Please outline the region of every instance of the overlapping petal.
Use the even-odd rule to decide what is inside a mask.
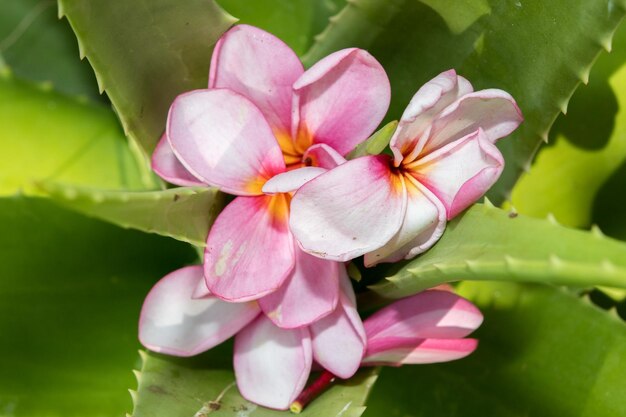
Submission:
[[[152,168],[160,177],[173,184],[183,186],[201,186],[205,185],[204,183],[192,175],[180,162],[174,154],[165,134],[161,138],[154,151],[151,162]]]
[[[256,303],[229,303],[211,296],[200,299],[192,299],[193,293],[203,279],[202,266],[191,266],[172,272],[157,283],[148,294],[141,311],[139,330],[139,339],[143,345],[154,351],[179,356],[192,356],[207,350],[227,340],[259,315],[260,309]]]
[[[405,184],[407,191],[407,206],[402,225],[396,235],[381,248],[365,254],[365,266],[370,267],[382,262],[394,262],[404,259],[409,259],[429,249],[442,235],[446,225],[446,209],[432,193],[422,185],[410,177],[405,177]]]
[[[402,115],[397,128],[390,142],[390,146],[394,154],[396,167],[400,164],[405,157],[414,160],[421,149],[417,146],[420,138],[426,133],[430,131],[430,125],[434,117],[459,98],[473,91],[471,84],[465,78],[458,76],[454,70],[449,70],[440,74],[421,87],[413,97]]]
[[[339,296],[339,269],[345,267],[336,262],[323,260],[310,255],[296,247],[295,252],[295,266],[291,275],[278,290],[260,299],[259,304],[266,315],[278,326],[284,328],[294,328],[308,325],[332,313],[336,309]]]
[[[273,177],[265,183],[262,189],[263,192],[268,194],[285,193],[293,192],[300,188],[301,186],[327,171],[327,169],[312,166],[310,167],[304,167],[288,171],[277,175]]]
[[[239,197],[234,200],[223,210],[210,230],[205,251],[204,265],[207,285],[211,293],[227,301],[247,301],[260,298],[278,289],[289,276],[294,265],[294,243],[288,228],[288,200],[284,194],[274,196]]]
[[[315,144],[310,146],[304,154],[302,159],[306,166],[307,165],[328,169],[332,169],[346,162],[346,159],[333,148],[325,144]]]
[[[234,27],[224,34],[217,43],[213,53],[209,78],[209,88],[227,88],[248,98],[261,110],[272,128],[277,131],[289,134],[291,130],[292,85],[303,73],[303,67],[297,55],[283,42],[272,34],[252,26],[242,24]]]
[[[465,337],[479,327],[483,319],[482,314],[471,302],[449,291],[429,290],[400,300],[380,310],[365,321],[364,325],[367,336],[368,344],[378,343],[387,339],[395,340],[402,339],[424,339],[428,338],[441,339],[455,339]]]
[[[206,183],[218,187],[226,192],[237,195],[259,195],[263,184],[274,175],[284,171],[285,167],[283,156],[270,127],[259,109],[246,98],[229,90],[219,89],[197,90],[178,96],[172,105],[168,118],[167,135],[174,153],[189,172]]]
[[[453,218],[483,195],[498,179],[504,167],[504,161],[500,152],[488,139],[480,128],[479,130],[432,153],[416,162],[412,169],[413,174],[418,181],[426,186],[442,203],[446,208],[448,220]]]
[[[167,180],[178,185],[211,185],[239,196],[226,207],[211,228],[207,241],[204,267],[189,267],[168,275],[153,288],[142,309],[140,337],[145,346],[158,351],[183,356],[197,354],[236,334],[234,364],[239,390],[246,399],[269,408],[287,409],[305,387],[313,360],[341,379],[351,377],[360,365],[428,363],[459,359],[476,349],[476,340],[464,338],[482,323],[482,315],[470,302],[448,291],[431,290],[396,302],[362,322],[357,312],[354,292],[343,264],[337,263],[365,254],[366,266],[409,258],[429,248],[442,235],[446,221],[471,204],[493,184],[502,171],[503,159],[493,142],[516,128],[522,117],[511,95],[496,89],[474,92],[470,83],[452,70],[442,73],[419,90],[404,113],[391,143],[395,158],[384,155],[370,156],[347,161],[343,157],[377,128],[389,105],[390,83],[381,65],[368,52],[354,48],[333,53],[305,72],[295,53],[276,37],[252,26],[240,25],[229,30],[215,46],[207,90],[196,90],[177,97],[169,112],[167,130],[153,156],[154,170]]]
[[[351,48],[336,52],[319,61],[303,74],[294,84],[294,97],[292,137],[307,136],[313,139],[313,143],[325,143],[342,155],[346,154],[371,134],[382,120],[387,110],[390,100],[390,84],[384,69],[369,53],[361,49]]]
[[[316,362],[335,375],[341,378],[350,378],[358,369],[365,352],[367,342],[363,325],[356,309],[353,290],[343,266],[342,265],[341,282],[342,290],[338,307],[332,314],[314,323],[310,327],[312,338],[313,355]]]
[[[389,366],[399,366],[407,364],[424,364],[446,362],[460,359],[465,357],[472,353],[476,348],[479,342],[475,339],[468,338],[466,339],[399,339],[393,340],[389,339],[369,344],[365,357],[363,360],[363,365],[376,366],[384,365]]]
[[[401,225],[406,207],[406,192],[402,179],[392,173],[389,166],[390,157],[383,155],[360,158],[347,162],[307,183],[298,190],[292,200],[290,222],[291,229],[304,250],[317,256],[339,261],[351,259],[381,247],[395,235]]]
[[[192,298],[197,299],[203,298],[211,296],[211,294],[206,284],[206,281],[203,276],[203,280],[199,281],[192,295]]]
[[[261,314],[254,322],[238,333],[235,339],[234,358],[234,366],[238,388],[245,399],[267,407],[286,410],[304,388],[310,372],[312,363],[312,355],[310,335],[307,328],[293,329],[282,329],[276,326],[265,316]]]
[[[467,94],[463,96],[443,110],[433,121],[429,135],[425,137],[421,152],[424,154],[432,152],[446,145],[474,132],[480,128],[484,131],[487,139],[493,143],[499,139],[512,133],[523,120],[521,112],[512,96],[504,91],[496,89],[486,89]]]

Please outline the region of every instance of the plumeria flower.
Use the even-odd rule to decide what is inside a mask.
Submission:
[[[503,90],[491,89],[475,91],[467,80],[451,70],[441,74],[423,86],[415,95],[406,109],[390,142],[393,157],[385,155],[369,156],[349,161],[307,183],[296,192],[291,204],[291,229],[303,249],[315,255],[334,260],[345,261],[365,254],[365,265],[370,266],[380,262],[392,262],[413,257],[431,247],[442,235],[447,221],[458,214],[482,196],[498,179],[504,167],[503,157],[494,144],[499,139],[510,134],[523,121],[521,113],[513,98]]]
[[[149,293],[142,308],[139,327],[139,337],[142,344],[153,351],[178,356],[192,356],[208,350],[235,335],[234,356],[234,368],[238,387],[244,398],[258,404],[277,409],[287,409],[302,391],[308,379],[314,361],[333,374],[343,378],[350,378],[357,370],[366,350],[366,332],[356,310],[354,294],[345,270],[340,274],[341,292],[337,308],[329,315],[308,326],[292,329],[279,328],[264,314],[256,301],[236,303],[227,302],[207,293],[202,266],[190,266],[173,272],[159,281]]]
[[[472,303],[450,291],[428,290],[395,302],[372,315],[364,323],[367,339],[367,351],[362,362],[364,366],[378,365],[393,366],[446,362],[466,357],[476,349],[478,343],[477,339],[465,338],[480,326],[483,320],[482,314]]]
[[[425,364],[446,362],[463,358],[472,353],[477,348],[478,340],[466,337],[479,327],[483,320],[482,314],[472,303],[450,291],[429,290],[397,301],[380,310],[365,320],[364,324],[367,340],[367,350],[360,366],[391,366],[396,367],[408,364]],[[306,388],[290,407],[292,411],[299,412],[313,399],[319,395],[334,380],[334,375],[326,370],[319,378]]]
[[[239,25],[228,31],[218,42],[213,53],[208,89],[189,92],[178,96],[170,109],[166,131],[153,156],[153,168],[164,179],[178,185],[208,185],[237,196],[219,215],[208,235],[204,261],[206,283],[212,295],[231,302],[245,302],[258,299],[261,308],[275,324],[285,328],[305,326],[333,312],[339,299],[339,275],[343,265],[318,259],[301,251],[295,243],[288,227],[290,196],[301,184],[344,161],[343,156],[371,134],[383,118],[389,103],[390,87],[385,71],[369,53],[359,49],[347,49],[331,54],[306,71],[293,51],[271,34],[247,25]],[[292,176],[279,175],[296,168]]]

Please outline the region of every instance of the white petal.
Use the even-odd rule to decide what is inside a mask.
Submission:
[[[261,312],[256,303],[229,303],[210,296],[200,299],[193,299],[193,293],[204,278],[201,266],[191,266],[173,272],[162,279],[152,288],[145,301],[140,315],[139,338],[142,344],[153,351],[179,356],[192,356],[207,350],[225,341],[249,323]]]
[[[235,339],[234,366],[238,387],[243,397],[257,404],[275,409],[284,410],[294,401],[303,389],[310,373],[312,362],[311,342],[308,329],[282,329],[276,326],[265,316],[261,315],[257,320],[238,333]]]

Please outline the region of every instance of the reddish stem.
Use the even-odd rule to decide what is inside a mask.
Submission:
[[[323,371],[321,375],[309,386],[302,391],[295,401],[291,404],[290,409],[293,413],[299,414],[309,403],[320,395],[334,382],[336,376],[327,371]]]

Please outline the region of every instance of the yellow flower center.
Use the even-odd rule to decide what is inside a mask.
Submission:
[[[309,131],[305,126],[301,125],[295,138],[292,137],[291,133],[283,130],[275,130],[274,134],[283,153],[284,159],[288,170],[299,168],[305,165],[303,160],[303,156],[306,151],[313,143],[313,139]]]

